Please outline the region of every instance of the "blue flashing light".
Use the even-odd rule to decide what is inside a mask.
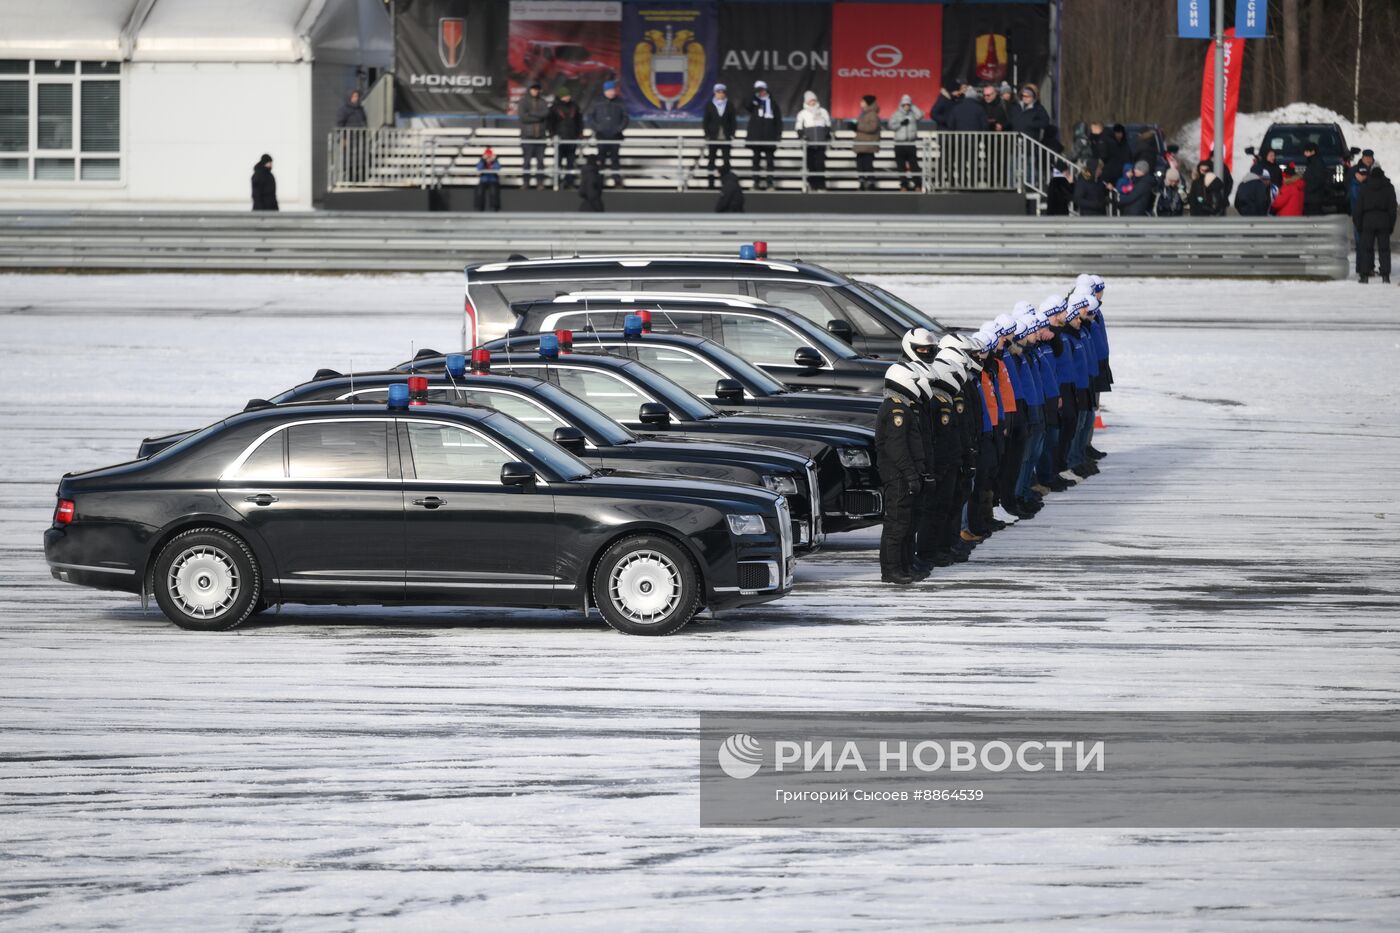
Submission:
[[[555,334],[550,333],[541,335],[539,343],[539,354],[543,357],[557,359],[559,355],[559,341]]]
[[[743,260],[755,260],[757,256],[756,248],[751,244],[744,244],[740,246],[739,254],[739,258]]]
[[[409,405],[410,393],[407,383],[395,383],[388,386],[387,407],[391,409],[407,409]]]
[[[447,354],[445,362],[445,367],[448,374],[454,377],[460,377],[465,375],[467,371],[467,357],[463,354]]]
[[[641,317],[636,314],[627,314],[624,319],[623,331],[625,337],[639,337],[643,332],[643,322]]]

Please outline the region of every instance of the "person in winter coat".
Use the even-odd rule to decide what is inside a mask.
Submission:
[[[1284,183],[1280,187],[1271,204],[1271,212],[1276,216],[1302,216],[1304,211],[1304,183],[1302,178],[1298,176],[1295,165],[1291,162],[1284,170]]]
[[[995,87],[990,84],[985,84],[980,88],[981,101],[986,118],[986,125],[984,129],[991,131],[1002,131],[1008,129],[1010,125],[1010,113],[1000,97]]]
[[[1027,84],[1021,88],[1019,104],[1011,113],[1011,129],[1025,135],[1038,142],[1044,142],[1050,123],[1048,113],[1038,99],[1038,90],[1033,84]]]
[[[604,182],[597,155],[587,156],[580,174],[580,181],[579,192],[581,202],[579,210],[583,212],[604,212],[603,196]]]
[[[860,190],[876,190],[877,184],[874,175],[874,160],[879,148],[882,125],[877,100],[874,95],[865,95],[862,99],[861,113],[855,123],[853,150],[856,160]]]
[[[730,170],[732,144],[737,132],[737,109],[727,96],[727,85],[718,82],[712,89],[712,98],[705,106],[703,117],[703,133],[707,143],[707,157],[708,185],[713,188],[716,182],[716,168],[718,163],[720,176]]]
[[[1357,249],[1357,269],[1360,283],[1366,283],[1373,270],[1373,262],[1379,259],[1379,271],[1383,282],[1390,283],[1391,269],[1390,238],[1395,229],[1397,217],[1397,196],[1393,185],[1379,165],[1369,169],[1362,165],[1357,172],[1364,172],[1353,211],[1353,222],[1358,232]]]
[[[1073,203],[1079,216],[1102,216],[1107,213],[1108,197],[1108,187],[1100,178],[1101,166],[1097,159],[1090,158],[1085,164],[1074,184]]]
[[[1137,134],[1137,138],[1131,146],[1131,154],[1134,161],[1146,161],[1154,170],[1162,156],[1158,148],[1155,131],[1150,127],[1142,130]]]
[[[1306,142],[1302,149],[1305,159],[1303,170],[1304,203],[1303,214],[1307,216],[1322,215],[1327,192],[1329,169],[1319,154],[1316,145],[1311,142]]]
[[[1121,191],[1119,202],[1121,216],[1147,216],[1151,211],[1156,200],[1156,193],[1154,181],[1149,162],[1145,160],[1139,160],[1133,165],[1129,182]]]
[[[1274,188],[1281,186],[1283,179],[1283,167],[1277,163],[1277,152],[1273,149],[1267,147],[1259,157],[1259,161],[1256,167],[1256,173],[1266,175],[1270,186]]]
[[[1046,214],[1052,216],[1066,216],[1070,214],[1070,208],[1073,198],[1074,179],[1072,167],[1066,166],[1054,172],[1048,184]]]
[[[829,112],[821,106],[815,93],[809,90],[804,95],[804,103],[795,120],[794,126],[796,134],[805,144],[805,163],[808,174],[807,181],[810,189],[816,191],[825,190],[825,174],[826,149],[832,134],[832,124]]]
[[[620,172],[620,144],[624,137],[624,132],[630,122],[624,103],[620,98],[617,83],[611,80],[604,83],[602,97],[594,101],[587,114],[585,123],[592,130],[597,141],[598,168],[603,171],[611,166],[614,187],[622,187],[622,178]]]
[[[367,115],[362,105],[360,92],[357,88],[349,93],[347,102],[341,105],[337,113],[335,126],[339,128],[358,128],[362,129],[367,127]]]
[[[528,189],[534,187],[536,180],[542,189],[547,185],[544,156],[548,134],[549,105],[541,95],[541,84],[534,81],[517,103],[516,112],[520,125],[520,136],[523,161],[522,170],[523,186]],[[536,174],[531,173],[532,162],[536,167]]]
[[[1104,139],[1103,144],[1104,155],[1103,160],[1104,164],[1103,173],[1105,178],[1116,178],[1126,170],[1130,170],[1134,161],[1126,136],[1126,128],[1121,124],[1116,124],[1112,127],[1111,135]]]
[[[1235,210],[1242,216],[1268,216],[1273,198],[1272,186],[1266,172],[1262,175],[1252,171],[1243,180],[1237,189],[1234,202]]]
[[[474,198],[474,205],[476,212],[487,211],[498,212],[500,208],[500,186],[499,182],[500,160],[489,146],[475,165],[479,176]]]
[[[726,168],[721,175],[721,183],[720,194],[715,207],[715,212],[722,213],[744,213],[745,196],[739,178],[730,168]]]
[[[1163,178],[1157,198],[1156,211],[1157,217],[1181,217],[1184,212],[1185,194],[1180,171],[1176,166],[1169,166],[1163,174]]]
[[[347,177],[353,181],[363,180],[366,166],[364,133],[344,134],[341,142]],[[341,105],[336,116],[335,124],[336,128],[363,130],[367,128],[367,115],[362,105],[360,92],[357,88],[349,93],[347,102]]]
[[[1203,160],[1197,165],[1188,195],[1189,212],[1192,217],[1215,216],[1224,216],[1228,206],[1228,197],[1223,180],[1216,174],[1211,160]]]
[[[956,95],[960,94],[962,81],[947,83],[941,90],[938,97],[931,106],[929,116],[937,130],[948,130],[948,120]]]
[[[981,101],[970,93],[972,89],[969,85],[964,84],[953,98],[947,117],[947,130],[962,132],[980,132],[987,130],[987,113]]]
[[[918,191],[921,186],[920,165],[917,158],[918,123],[923,113],[913,104],[911,95],[906,94],[901,97],[900,105],[888,120],[887,125],[893,134],[896,170],[901,175],[900,185],[902,191]]]
[[[755,81],[753,94],[746,108],[749,115],[746,136],[747,143],[752,152],[753,177],[755,190],[774,187],[774,157],[776,141],[780,139],[782,130],[782,116],[779,106],[770,94],[766,81]]]
[[[583,136],[583,117],[578,105],[573,101],[572,92],[568,85],[560,88],[548,111],[546,125],[547,133],[556,140],[559,165],[562,172],[561,186],[566,189],[574,187],[577,182],[575,172],[578,141]]]
[[[276,180],[272,172],[273,160],[269,154],[263,154],[254,168],[251,179],[252,209],[256,211],[279,211],[276,189]]]

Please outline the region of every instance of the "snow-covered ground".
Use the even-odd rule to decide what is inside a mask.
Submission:
[[[1378,163],[1390,174],[1400,171],[1400,123],[1379,121],[1357,124],[1336,112],[1316,104],[1294,103],[1267,112],[1237,114],[1231,165],[1236,179],[1241,179],[1253,160],[1244,149],[1259,146],[1269,126],[1274,123],[1335,123],[1340,126],[1349,146],[1373,150]],[[1171,140],[1182,146],[1182,151],[1192,163],[1198,159],[1200,142],[1200,120],[1195,120],[1185,125]]]
[[[1400,838],[1394,830],[1220,831],[703,831],[698,828],[697,709],[1008,710],[1290,709],[1392,707],[1400,700],[1400,413],[1393,387],[1400,351],[1396,290],[1343,283],[1114,280],[1107,295],[1118,389],[1105,401],[1104,472],[916,589],[878,585],[871,532],[839,537],[802,567],[791,599],[698,622],[673,639],[626,638],[575,615],[473,610],[290,609],[228,635],[184,634],[130,599],[51,581],[39,548],[60,473],[126,459],[144,435],[201,424],[330,367],[390,365],[424,344],[450,348],[460,331],[457,277],[0,276],[0,877],[0,925],[10,928],[435,929],[513,925],[534,930],[791,928],[1293,929],[1316,923],[1368,930],[1400,926]],[[880,280],[953,323],[972,324],[1065,282],[891,277]]]

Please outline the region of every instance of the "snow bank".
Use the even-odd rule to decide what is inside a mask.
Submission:
[[[1236,178],[1242,177],[1243,171],[1251,164],[1251,158],[1244,151],[1246,147],[1258,146],[1270,124],[1278,122],[1289,123],[1336,123],[1341,127],[1349,146],[1374,150],[1377,161],[1390,173],[1400,169],[1400,123],[1388,122],[1354,123],[1335,111],[1314,104],[1294,103],[1268,112],[1237,115],[1231,168]],[[1185,125],[1170,141],[1179,144],[1189,160],[1194,161],[1199,156],[1200,134],[1200,120]]]

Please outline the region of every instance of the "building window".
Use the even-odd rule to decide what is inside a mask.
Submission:
[[[53,182],[118,182],[122,181],[121,134],[121,64],[116,62],[0,60],[0,183]]]

